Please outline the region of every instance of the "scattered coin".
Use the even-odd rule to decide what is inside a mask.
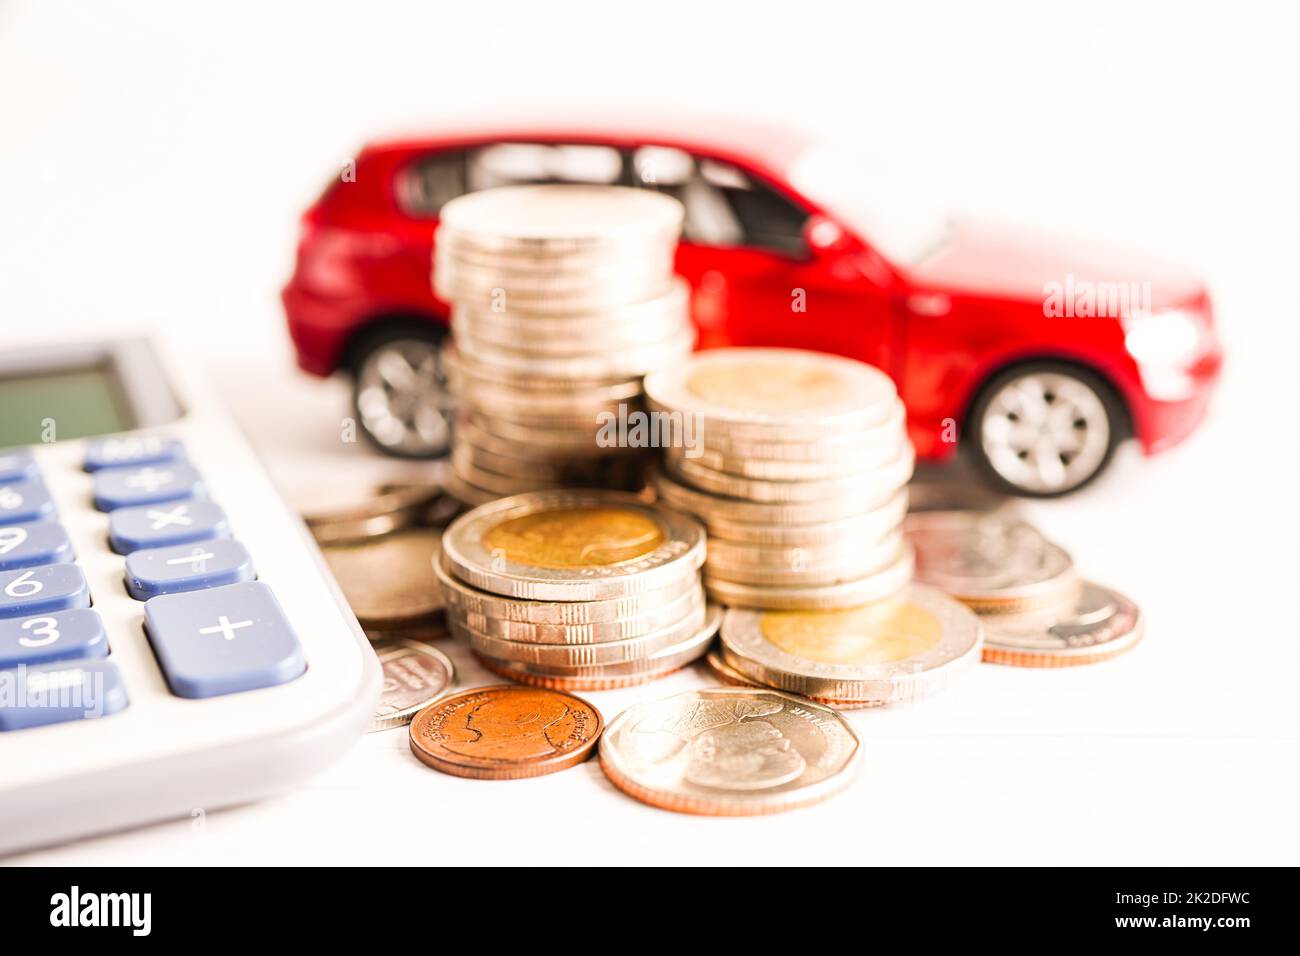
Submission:
[[[1065,607],[1018,614],[985,616],[985,662],[1028,667],[1062,667],[1102,662],[1132,649],[1143,638],[1144,624],[1141,612],[1132,601],[1115,591],[1084,581],[1078,595]]]
[[[430,767],[452,775],[482,779],[512,779],[541,776],[576,765],[590,756],[604,726],[599,710],[581,698],[558,691],[513,685],[476,688],[445,697],[420,711],[410,725],[410,746],[415,756]]]
[[[443,609],[442,593],[434,575],[433,564],[438,554],[442,530],[435,528],[413,527],[353,543],[322,545],[322,552],[359,622],[364,626],[382,630],[429,621]]]
[[[443,695],[454,679],[454,665],[441,651],[419,641],[400,639],[372,640],[372,646],[382,666],[383,682],[380,699],[370,728],[371,732],[409,724],[416,713]]]
[[[450,506],[444,490],[437,485],[385,484],[357,496],[354,491],[334,493],[331,500],[310,502],[303,509],[303,518],[316,541],[322,545],[355,542],[416,525],[430,525],[450,519]]]
[[[954,676],[981,658],[982,630],[979,618],[964,606],[930,587],[912,586],[901,598],[849,609],[822,611],[754,611],[729,609],[722,626],[722,653],[727,664],[753,682],[810,697],[863,704],[885,704],[915,700],[941,689]]]
[[[788,695],[768,690],[722,688],[693,691],[634,706],[622,712],[610,725],[600,744],[601,767],[613,784],[637,799],[660,808],[688,813],[732,816],[774,813],[820,802],[845,788],[862,769],[862,743],[849,723],[832,709]]]
[[[1043,537],[1034,526],[1005,513],[936,511],[911,514],[904,523],[908,538],[917,552],[917,580],[935,587],[982,612],[1008,613],[1061,603],[1076,595],[1079,583],[1070,554]]]

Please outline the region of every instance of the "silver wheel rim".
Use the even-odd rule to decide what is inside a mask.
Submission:
[[[1079,379],[1064,373],[1037,372],[1020,375],[999,387],[984,411],[980,437],[984,453],[994,470],[1011,485],[1027,491],[1045,493],[1065,491],[1078,486],[1094,474],[1105,459],[1112,429],[1104,403],[1092,388]]]
[[[409,455],[433,455],[444,451],[450,443],[449,411],[451,406],[438,344],[418,339],[402,339],[387,343],[375,349],[366,357],[357,374],[357,407],[366,431],[385,449]]]

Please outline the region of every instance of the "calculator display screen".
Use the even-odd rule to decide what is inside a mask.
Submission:
[[[0,376],[0,447],[64,440],[126,430],[136,427],[122,384],[110,362],[90,367]]]

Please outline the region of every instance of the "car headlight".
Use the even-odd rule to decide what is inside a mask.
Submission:
[[[1125,324],[1125,346],[1130,355],[1141,365],[1171,367],[1184,367],[1190,365],[1200,356],[1205,343],[1206,326],[1197,314],[1183,310],[1170,310],[1133,319]]]

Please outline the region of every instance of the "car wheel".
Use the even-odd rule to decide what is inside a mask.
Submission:
[[[992,379],[981,393],[968,418],[967,434],[973,441],[978,462],[994,484],[1017,495],[1041,497],[1059,496],[1077,490],[1098,476],[1109,461],[1126,421],[1125,409],[1112,387],[1097,375],[1062,363],[1033,363],[1006,371]]]
[[[396,330],[369,340],[358,350],[354,363],[354,405],[358,419],[367,437],[384,452],[398,457],[429,458],[445,454],[450,448],[454,407],[448,388],[441,357],[444,337],[410,330]]]

